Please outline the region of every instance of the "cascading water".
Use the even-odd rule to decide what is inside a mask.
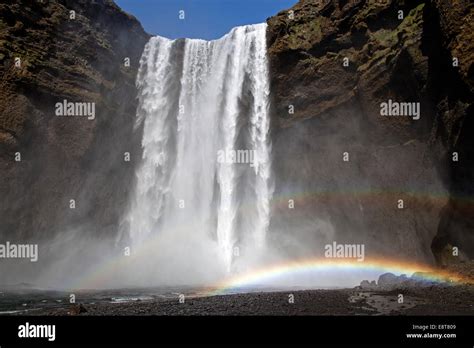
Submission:
[[[226,270],[231,271],[235,256],[254,250],[264,250],[269,220],[269,206],[273,191],[271,179],[269,129],[269,94],[268,65],[266,53],[266,23],[234,28],[230,33],[215,41],[188,39],[172,40],[154,36],[146,46],[142,56],[137,81],[139,92],[138,124],[143,123],[143,157],[136,174],[137,180],[134,198],[126,220],[133,246],[146,243],[157,234],[179,236],[180,243],[199,244],[199,240],[208,238],[215,242],[218,257]]]

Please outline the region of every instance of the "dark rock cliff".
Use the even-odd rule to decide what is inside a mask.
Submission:
[[[15,241],[38,240],[81,226],[81,233],[103,236],[116,227],[125,205],[133,177],[133,162],[139,156],[139,139],[133,131],[136,107],[135,77],[143,48],[149,38],[137,20],[122,11],[111,0],[50,0],[44,1],[19,0],[15,1],[0,1],[0,74],[1,78],[0,103],[0,232],[2,239]],[[94,121],[83,117],[56,117],[55,104],[63,101],[96,103]],[[124,161],[124,152],[131,152],[131,162]],[[75,209],[70,209],[70,199],[75,199]],[[127,56],[130,60],[130,68],[124,64]],[[19,152],[22,161],[14,161]]]
[[[385,0],[381,1],[301,0],[296,6],[268,20],[268,42],[272,76],[274,165],[277,177],[276,196],[285,198],[274,209],[276,218],[273,225],[284,235],[300,230],[304,238],[314,245],[333,241],[366,243],[366,256],[402,256],[416,260],[445,262],[442,256],[445,249],[456,245],[464,256],[474,257],[474,185],[473,108],[474,82],[474,7],[471,1],[421,1]],[[382,117],[380,104],[389,100],[400,102],[421,102],[421,115],[419,121],[406,117]],[[288,209],[287,199],[295,199],[295,209]],[[328,233],[325,221],[334,226],[334,231]],[[343,152],[349,153],[349,162],[343,161]],[[453,152],[458,152],[459,161],[453,161]],[[403,199],[403,210],[398,207],[399,199]]]

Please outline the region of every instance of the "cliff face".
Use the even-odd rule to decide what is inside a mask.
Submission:
[[[133,161],[140,157],[139,138],[133,131],[136,107],[135,79],[141,54],[148,37],[136,19],[124,13],[111,0],[59,0],[37,1],[20,0],[12,2],[0,0],[0,74],[1,78],[0,115],[0,215],[2,239],[22,242],[29,239],[38,240],[82,225],[81,233],[103,235],[118,224],[133,178]],[[95,120],[84,117],[57,117],[55,104],[65,100],[76,103],[95,103]],[[131,153],[131,162],[124,161],[124,152]],[[130,60],[130,66],[125,66],[127,56]]]
[[[446,262],[442,259],[443,249],[449,245],[459,247],[462,253],[474,258],[473,209],[474,150],[472,136],[473,126],[474,64],[474,6],[468,1],[380,1],[302,0],[289,11],[284,11],[268,20],[268,43],[271,66],[273,99],[274,164],[277,180],[277,197],[284,197],[282,204],[274,208],[276,219],[273,225],[283,234],[303,228],[302,236],[317,248],[330,241],[366,243],[366,255],[404,256],[416,260]],[[420,118],[412,117],[381,116],[381,104],[390,100],[397,102],[420,102]],[[334,225],[334,232],[325,232],[325,221]],[[295,209],[288,209],[287,199],[295,199]],[[453,151],[458,153],[458,161],[453,161]],[[343,161],[344,152],[348,154],[350,161]]]

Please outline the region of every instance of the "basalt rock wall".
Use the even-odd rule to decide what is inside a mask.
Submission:
[[[302,0],[292,8],[268,19],[268,41],[273,99],[273,146],[277,204],[273,208],[273,230],[280,236],[287,236],[288,244],[298,245],[293,233],[306,242],[301,248],[310,253],[321,253],[325,243],[365,243],[367,256],[400,257],[417,261],[445,263],[450,262],[451,248],[456,245],[461,251],[461,258],[474,256],[473,186],[474,170],[473,133],[474,7],[470,1],[414,1],[388,0],[382,1]],[[420,102],[420,117],[381,116],[381,104],[390,101],[402,103]],[[294,209],[289,208],[289,199],[294,201]]]
[[[45,1],[19,0],[15,1],[0,1],[0,185],[0,235],[2,240],[20,243],[30,240],[50,239],[55,235],[76,229],[87,238],[88,235],[102,237],[115,233],[127,201],[133,178],[135,161],[140,158],[140,130],[134,130],[136,105],[135,79],[141,54],[149,37],[135,18],[125,13],[110,0],[49,0]],[[57,116],[56,103],[65,101],[75,103],[95,103],[95,118]],[[125,161],[125,152],[130,152],[130,162]]]

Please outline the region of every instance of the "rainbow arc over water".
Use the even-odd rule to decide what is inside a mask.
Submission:
[[[213,287],[207,290],[204,294],[209,296],[218,295],[235,292],[244,292],[257,286],[263,283],[271,283],[287,276],[291,275],[307,273],[308,274],[320,272],[349,272],[364,271],[381,274],[386,273],[392,273],[396,275],[406,274],[408,277],[414,274],[417,280],[432,282],[445,282],[461,284],[469,284],[474,285],[474,278],[465,276],[454,272],[432,267],[432,266],[412,262],[379,258],[366,259],[362,262],[345,259],[312,258],[300,260],[289,261],[264,267],[230,277]]]

